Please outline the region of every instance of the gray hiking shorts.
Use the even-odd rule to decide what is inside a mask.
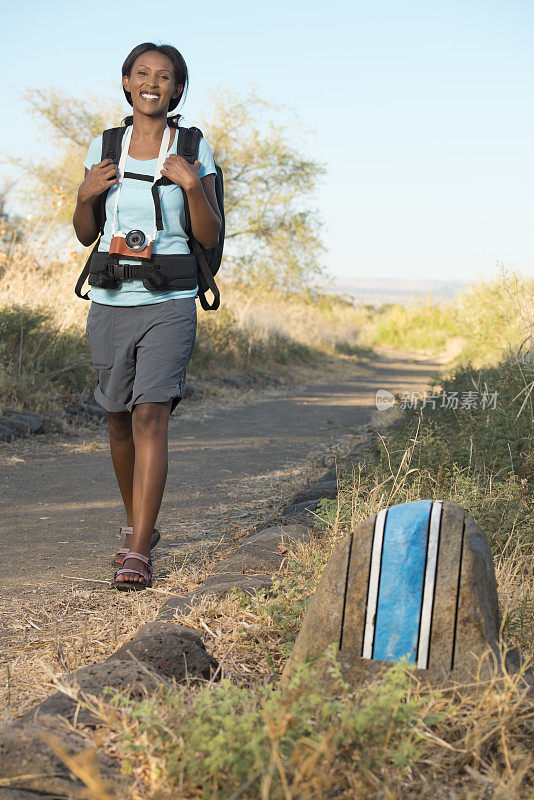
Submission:
[[[132,411],[138,403],[171,401],[171,414],[180,401],[184,390],[187,366],[192,354],[195,340],[197,319],[195,298],[180,298],[152,304],[128,307],[104,305],[92,301],[87,318],[86,333],[98,381],[94,394],[96,401],[106,410],[112,412]]]

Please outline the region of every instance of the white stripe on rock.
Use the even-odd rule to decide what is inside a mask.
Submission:
[[[362,657],[366,659],[372,658],[375,625],[381,566],[381,557],[387,509],[383,509],[378,512],[375,524],[369,580],[367,608],[366,613],[364,635],[362,653]]]
[[[428,669],[429,650],[434,598],[434,593],[437,565],[437,559],[439,547],[441,518],[443,505],[441,501],[435,501],[432,506],[430,521],[429,536],[423,594],[417,662],[417,669]]]

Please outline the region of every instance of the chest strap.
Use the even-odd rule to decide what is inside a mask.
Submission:
[[[115,289],[119,287],[122,280],[142,280],[145,288],[153,290],[167,289],[192,290],[197,286],[197,260],[194,253],[175,255],[167,255],[153,254],[151,263],[127,264],[121,264],[105,252],[94,251],[91,257],[88,280],[89,284],[101,288]]]

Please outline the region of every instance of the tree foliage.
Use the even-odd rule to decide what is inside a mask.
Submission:
[[[325,168],[302,153],[303,130],[296,124],[290,125],[273,119],[280,107],[266,102],[253,91],[243,98],[228,90],[211,93],[210,115],[205,118],[204,128],[217,162],[223,170],[225,183],[225,208],[227,216],[227,260],[231,265],[233,276],[242,283],[282,287],[297,291],[313,283],[324,274],[319,259],[324,249],[320,237],[320,222],[316,212],[308,206],[308,200]]]
[[[296,291],[313,287],[324,274],[320,259],[323,250],[320,235],[321,224],[316,211],[308,203],[325,168],[302,152],[303,130],[296,122],[290,123],[277,120],[276,115],[280,108],[263,100],[253,91],[243,98],[231,91],[212,92],[209,108],[200,124],[217,162],[223,170],[225,186],[226,237],[224,272],[245,287],[278,287]],[[18,164],[37,185],[40,206],[60,205],[58,220],[70,225],[78,187],[83,178],[83,161],[90,141],[107,127],[119,124],[124,112],[119,104],[103,103],[101,97],[72,97],[58,91],[43,93],[33,88],[24,94],[36,118],[46,123],[54,147],[49,161]]]

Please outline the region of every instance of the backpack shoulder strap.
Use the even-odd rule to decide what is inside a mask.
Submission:
[[[96,242],[86,263],[83,268],[82,272],[80,274],[75,287],[75,294],[82,299],[89,300],[89,295],[88,291],[85,295],[82,295],[81,290],[85,280],[89,274],[90,270],[90,263],[93,255],[97,252],[100,239],[100,236]]]
[[[102,135],[102,160],[109,158],[115,163],[118,164],[120,156],[122,141],[126,128],[122,126],[105,130]]]
[[[177,131],[178,135],[177,149],[177,153],[185,158],[192,165],[198,156],[199,142],[203,135],[201,130],[196,127],[184,128],[186,127],[178,127]]]
[[[122,141],[126,128],[122,126],[103,131],[102,138],[102,143],[101,160],[109,158],[115,163],[119,163]],[[98,249],[100,238],[99,236],[87,261],[76,283],[75,292],[78,297],[89,300],[88,292],[84,296],[81,292],[82,286],[90,271],[90,264],[92,256]],[[100,219],[96,221],[100,224],[100,234],[103,233],[106,217],[105,205],[107,194],[107,190],[100,195],[99,211],[100,209]]]
[[[122,125],[121,127],[113,128],[105,130],[102,135],[102,145],[101,160],[108,158],[112,160],[117,165],[120,159],[122,142],[126,128]],[[100,232],[103,234],[106,217],[105,205],[107,196],[109,190],[107,190],[100,195]]]
[[[199,128],[193,127],[189,128],[183,127],[178,127],[177,130],[178,139],[177,144],[177,154],[185,158],[188,163],[193,164],[198,157],[199,142],[202,137],[202,133]],[[186,193],[182,191],[184,199],[185,225],[185,231],[191,238],[191,229],[189,208]]]

